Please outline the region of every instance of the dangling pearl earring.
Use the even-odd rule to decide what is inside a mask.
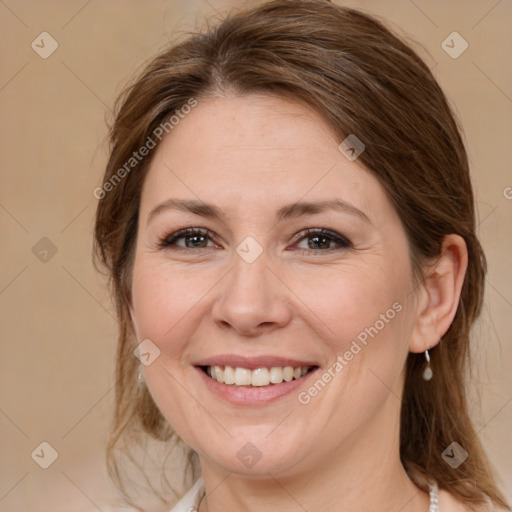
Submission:
[[[144,382],[144,378],[142,370],[142,366],[140,364],[139,367],[137,377],[138,383],[141,388]]]
[[[431,380],[433,376],[433,372],[430,366],[430,358],[428,350],[426,350],[425,353],[425,357],[427,362],[427,366],[424,370],[422,376],[425,381],[429,381]]]

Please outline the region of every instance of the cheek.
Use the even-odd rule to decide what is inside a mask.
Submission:
[[[405,308],[404,300],[409,290],[407,275],[401,274],[394,268],[384,268],[376,262],[365,266],[345,264],[339,268],[317,269],[308,275],[298,273],[294,276],[292,285],[294,292],[304,304],[304,314],[308,309],[316,315],[308,314],[315,324],[315,330],[319,337],[329,341],[331,348],[338,354],[347,350],[352,340],[359,338],[364,342],[365,337],[369,338],[376,331],[384,333],[402,327],[403,323],[400,318]]]
[[[188,373],[195,370],[180,362],[185,358],[188,343],[205,312],[201,308],[202,303],[199,299],[208,291],[204,277],[201,279],[189,273],[171,269],[164,263],[147,258],[136,261],[133,272],[132,297],[134,321],[138,343],[145,339],[149,339],[161,350],[158,358],[150,365],[144,368],[145,382],[158,408],[184,441],[194,444],[194,439],[188,438],[188,433],[194,431],[189,422],[190,418],[201,417],[201,407],[182,389]],[[180,373],[185,368],[187,373]]]
[[[148,338],[160,348],[164,357],[176,362],[186,342],[190,329],[197,324],[201,309],[200,299],[208,290],[204,279],[190,273],[185,273],[171,269],[161,262],[155,262],[148,258],[146,261],[137,262],[134,268],[132,292],[133,311],[137,337],[138,341]]]
[[[322,339],[329,352],[328,369],[334,377],[325,374],[330,391],[317,393],[316,389],[306,390],[307,396],[302,397],[316,402],[318,409],[333,419],[334,426],[346,421],[345,410],[354,411],[354,416],[348,422],[347,427],[353,422],[357,423],[372,414],[387,398],[391,389],[397,396],[400,392],[402,368],[408,351],[408,340],[410,335],[409,298],[412,282],[407,270],[407,260],[403,258],[383,267],[382,261],[373,260],[364,266],[348,265],[325,273],[317,271],[314,282],[302,279],[295,281],[294,290],[315,314],[315,334]]]
[[[408,276],[396,269],[368,266],[364,269],[354,267],[331,273],[330,279],[318,279],[314,288],[304,287],[296,293],[318,314],[315,331],[322,338],[325,332],[324,343],[329,346],[330,363],[317,378],[328,381],[327,386],[313,384],[301,397],[304,403],[312,403],[327,425],[332,425],[325,430],[334,437],[339,434],[340,424],[348,432],[355,429],[371,417],[392,394],[399,396],[403,364],[408,350],[408,339],[410,327],[407,297],[410,290]],[[318,289],[325,289],[325,293],[319,293]],[[348,418],[347,411],[352,412]]]

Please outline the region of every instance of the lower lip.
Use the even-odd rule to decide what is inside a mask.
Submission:
[[[196,367],[201,377],[210,391],[221,398],[234,405],[246,406],[265,405],[273,402],[285,396],[290,394],[309,380],[309,378],[319,369],[316,368],[300,378],[288,382],[284,381],[279,384],[271,384],[267,386],[256,387],[250,386],[237,386],[220,383],[207,375],[201,368]]]

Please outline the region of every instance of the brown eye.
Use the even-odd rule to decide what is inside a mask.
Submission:
[[[332,231],[320,228],[315,228],[306,230],[298,234],[295,239],[300,241],[304,240],[308,240],[308,248],[298,248],[307,253],[313,251],[318,253],[323,252],[330,252],[337,249],[332,247],[332,243],[336,244],[340,248],[344,249],[353,247],[350,241],[341,235]]]
[[[186,249],[205,248],[207,247],[207,243],[210,239],[210,233],[208,230],[197,228],[188,228],[171,234],[162,239],[159,244],[160,248],[176,247],[180,249]],[[181,239],[185,240],[184,245],[177,243]]]

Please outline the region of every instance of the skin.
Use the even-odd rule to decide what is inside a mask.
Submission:
[[[316,112],[300,103],[264,95],[238,96],[233,95],[199,100],[198,106],[164,139],[155,154],[142,190],[130,309],[137,341],[149,338],[162,352],[144,371],[146,383],[158,407],[179,436],[198,453],[208,498],[201,503],[200,511],[246,510],[315,511],[335,510],[428,511],[429,498],[411,482],[399,460],[399,418],[405,361],[409,351],[422,352],[436,345],[454,318],[467,263],[465,242],[455,234],[446,237],[440,262],[428,269],[428,280],[418,286],[413,277],[406,233],[395,209],[377,179],[356,160],[351,162],[338,150],[339,140]],[[296,397],[307,385],[269,405],[249,407],[234,406],[211,394],[192,363],[216,354],[269,355],[317,361],[322,374],[348,350],[353,340],[398,301],[403,309],[305,406]],[[291,202],[339,199],[363,212],[368,221],[355,214],[333,210],[277,221],[274,212]],[[162,210],[148,221],[150,210],[170,198],[199,200],[216,205],[226,216],[222,221],[174,209]],[[176,246],[159,248],[159,241],[182,228],[206,228],[212,234],[193,245],[195,237],[181,238]],[[353,246],[348,248],[310,235],[294,240],[293,236],[308,228],[326,228],[349,239]],[[264,250],[254,262],[248,263],[235,252],[238,245],[250,235]],[[263,456],[251,469],[242,464],[236,454],[248,441],[254,444]],[[465,510],[446,493],[441,491],[441,510]]]

